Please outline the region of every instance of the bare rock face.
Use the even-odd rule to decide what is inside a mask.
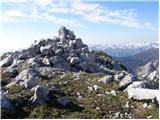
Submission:
[[[37,104],[41,104],[45,102],[47,99],[47,97],[49,93],[48,87],[44,85],[38,85],[37,87],[36,85],[35,91],[34,98],[33,96],[33,101],[32,102]]]

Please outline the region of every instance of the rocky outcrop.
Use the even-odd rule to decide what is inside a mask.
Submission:
[[[32,99],[33,99],[32,102],[37,104],[41,104],[44,103],[47,99],[47,97],[49,93],[48,87],[44,85],[38,85],[37,87],[36,85],[34,96]]]

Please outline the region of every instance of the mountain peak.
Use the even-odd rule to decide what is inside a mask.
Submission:
[[[64,42],[64,41],[69,40],[74,40],[76,37],[73,31],[72,31],[68,29],[64,26],[60,27],[61,28],[57,31],[58,35],[58,38],[59,36],[60,40]]]

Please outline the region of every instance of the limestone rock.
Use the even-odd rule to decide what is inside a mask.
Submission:
[[[67,27],[62,26],[58,31],[58,38],[62,39],[60,40],[64,42],[65,42],[66,39],[73,40],[77,37],[73,34],[75,33],[69,30],[65,28]]]
[[[40,49],[42,55],[49,55],[50,54],[52,50],[52,46],[51,45],[47,45],[45,46],[41,46]]]
[[[129,74],[125,76],[119,83],[119,89],[124,90],[128,85],[132,83],[134,79],[133,75]]]
[[[18,74],[18,72],[16,68],[14,68],[8,67],[7,69],[2,72],[2,74],[5,74],[9,77],[13,78],[17,76]]]
[[[48,66],[49,64],[50,66],[50,62],[48,58],[43,58],[42,63]]]
[[[78,64],[80,61],[81,60],[77,57],[73,57],[70,59],[70,63],[73,64]]]
[[[30,88],[34,87],[34,86],[36,83],[36,79],[37,79],[39,75],[38,71],[33,68],[29,68],[21,72],[20,73],[15,79],[16,83],[20,83],[18,84],[23,85],[26,87],[24,88]]]
[[[105,83],[103,84],[110,83],[112,80],[113,82],[113,76],[111,75],[107,75],[109,76],[106,76],[100,79],[99,81]]]
[[[14,60],[13,55],[9,55],[9,56],[5,58],[0,62],[0,66],[3,67],[7,67],[11,65],[13,61]]]
[[[155,101],[159,102],[159,90],[150,89],[138,88],[134,88],[127,90],[128,96],[128,98],[131,98],[137,100],[157,100]]]

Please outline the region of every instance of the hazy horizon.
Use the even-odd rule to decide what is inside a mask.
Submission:
[[[158,41],[158,1],[154,1],[146,0],[126,2],[128,0],[122,1],[107,1],[103,0],[101,1],[79,0],[74,1],[72,0],[61,1],[55,0],[41,0],[37,1],[29,0],[3,0],[1,4],[2,9],[0,14],[2,18],[1,20],[2,28],[0,52],[7,51],[15,50],[29,47],[34,41],[43,38],[51,38],[55,35],[57,30],[64,24],[68,29],[73,30],[77,37],[82,38],[83,42],[89,45],[98,44],[116,44],[139,43],[144,43],[149,42],[153,43]]]

